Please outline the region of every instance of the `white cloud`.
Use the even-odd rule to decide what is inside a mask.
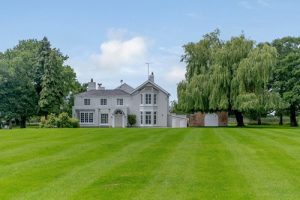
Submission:
[[[100,49],[100,53],[91,55],[91,60],[102,69],[112,70],[112,71],[121,67],[124,66],[134,65],[145,59],[145,54],[146,56],[148,46],[146,40],[142,37],[135,37],[128,40],[119,40],[121,39],[114,40],[116,39],[109,40],[101,44]]]
[[[175,46],[167,46],[163,47],[159,46],[155,46],[153,40],[143,36],[128,33],[125,29],[119,29],[117,30],[109,30],[108,33],[107,39],[102,42],[98,52],[90,53],[88,50],[86,53],[82,52],[81,54],[71,56],[68,63],[75,69],[78,78],[80,82],[88,82],[92,77],[96,82],[104,84],[102,85],[109,89],[117,87],[120,83],[121,80],[134,87],[136,87],[142,83],[147,79],[147,69],[146,62],[151,62],[150,67],[150,72],[154,71],[155,77],[155,82],[171,93],[171,99],[176,99],[176,85],[184,78],[185,70],[184,63],[180,63],[180,57],[183,52],[181,45]]]

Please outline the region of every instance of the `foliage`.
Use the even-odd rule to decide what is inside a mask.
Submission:
[[[274,110],[279,106],[281,100],[279,94],[271,90],[269,86],[270,79],[272,76],[272,69],[276,62],[277,52],[275,48],[265,44],[258,46],[249,53],[248,57],[242,60],[237,70],[237,76],[233,79],[239,87],[238,88],[238,92],[235,96],[235,98],[233,106],[238,109],[244,112],[255,112],[259,120],[262,115]]]
[[[84,87],[80,85],[76,79],[76,75],[71,67],[63,64],[67,58],[59,50],[52,48],[50,43],[45,37],[42,41],[34,40],[25,40],[21,41],[13,49],[9,49],[0,55],[0,111],[3,118],[9,120],[14,118],[21,122],[21,127],[26,127],[26,121],[31,117],[38,114],[47,116],[48,113],[55,113],[57,114],[63,111],[71,112],[71,107],[74,100],[74,94],[82,91]]]
[[[280,109],[277,111],[281,112],[285,112],[283,111],[288,108],[290,115],[290,122],[292,126],[298,126],[296,117],[297,113],[300,109],[300,37],[284,37],[284,38],[273,40],[272,45],[277,49],[278,55],[278,61],[274,68],[273,67],[274,75],[272,82],[272,88],[279,93],[282,98],[284,102]]]
[[[49,114],[47,119],[45,119],[44,115],[42,118],[41,116],[40,127],[43,128],[77,128],[79,127],[79,123],[78,119],[72,118],[69,117],[68,113],[60,113],[57,117],[55,114],[51,113],[52,114]]]
[[[235,113],[238,126],[244,126],[242,112],[257,112],[258,116],[274,110],[282,105],[279,95],[270,89],[270,79],[272,76],[272,67],[275,66],[277,53],[276,49],[266,44],[255,45],[253,40],[246,39],[244,35],[233,37],[227,41],[221,41],[219,38],[219,31],[217,31],[207,34],[197,43],[189,43],[184,46],[185,53],[182,57],[182,61],[186,62],[187,67],[186,79],[178,84],[177,88],[178,100],[177,108],[189,112],[201,111],[202,112],[210,112],[223,110]]]
[[[37,106],[38,96],[35,90],[33,82],[34,73],[32,67],[35,61],[38,44],[37,40],[25,40],[27,41],[22,41],[15,47],[3,53],[0,59],[0,111],[4,117],[4,118],[9,120],[13,118],[19,119],[22,128],[26,127],[26,119],[37,113]]]
[[[130,114],[129,116],[128,114],[128,123],[130,126],[131,127],[136,124],[136,115],[134,115]]]

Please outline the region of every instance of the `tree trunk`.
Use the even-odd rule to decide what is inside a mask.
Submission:
[[[261,120],[261,116],[258,116],[257,120],[257,124],[260,125],[262,124]]]
[[[244,125],[243,117],[242,113],[238,111],[234,111],[234,112],[236,119],[238,128],[239,127],[243,127]]]
[[[12,120],[10,118],[9,123],[9,129],[12,129]]]
[[[283,115],[284,114],[280,113],[279,118],[279,125],[283,125]]]
[[[22,116],[20,122],[20,128],[26,128],[26,117]]]
[[[295,105],[291,105],[290,108],[290,125],[294,127],[298,126],[297,120],[296,117],[296,109]]]

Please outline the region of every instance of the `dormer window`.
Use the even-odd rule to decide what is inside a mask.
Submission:
[[[84,99],[84,105],[90,105],[90,99]]]
[[[146,94],[146,104],[151,104],[151,94]]]

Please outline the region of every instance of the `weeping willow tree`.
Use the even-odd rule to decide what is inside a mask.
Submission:
[[[233,96],[233,109],[239,110],[245,113],[254,113],[257,118],[259,124],[261,124],[261,116],[266,113],[276,109],[280,104],[280,97],[278,93],[272,91],[270,87],[270,79],[272,76],[272,69],[276,63],[277,52],[275,48],[265,44],[266,45],[259,45],[249,53],[248,57],[242,60],[239,65],[236,76],[233,79],[233,84],[239,87],[234,91]]]
[[[186,63],[186,80],[179,83],[177,88],[178,100],[178,108],[183,110],[187,112],[193,112],[200,111],[205,112],[210,111],[209,102],[209,98],[211,87],[210,83],[210,78],[212,71],[214,60],[214,56],[217,50],[222,47],[223,43],[219,38],[220,30],[215,30],[214,32],[204,35],[202,40],[196,43],[189,43],[184,46],[185,53],[182,57],[181,61]]]
[[[244,102],[243,104],[239,104],[242,100],[254,94],[260,96],[266,97],[274,94],[269,92],[264,95],[259,95],[259,93],[253,93],[252,88],[246,84],[244,90],[241,86],[242,83],[247,83],[248,79],[255,78],[251,72],[247,71],[246,63],[257,69],[257,73],[265,73],[258,79],[262,79],[264,84],[255,85],[257,90],[260,86],[264,91],[264,86],[268,84],[270,73],[270,69],[276,54],[276,50],[269,47],[263,47],[255,49],[255,42],[246,38],[243,34],[237,37],[233,37],[229,40],[225,42],[219,39],[220,32],[217,30],[206,35],[197,43],[190,43],[184,46],[185,53],[182,59],[187,65],[186,80],[178,84],[178,107],[188,112],[203,111],[201,112],[222,111],[228,111],[235,114],[236,120],[238,126],[244,126],[243,117],[243,112],[254,109],[253,104]],[[272,103],[268,102],[268,104],[264,110],[268,107],[273,107]],[[264,71],[258,66],[268,66]],[[262,110],[262,107],[257,107],[257,110]],[[259,103],[266,103],[260,99]],[[268,97],[275,100],[277,98]],[[253,66],[250,64],[256,64]],[[250,97],[249,99],[254,100]]]

